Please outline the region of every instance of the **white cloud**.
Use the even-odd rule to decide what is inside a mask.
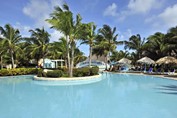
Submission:
[[[117,5],[114,3],[111,4],[113,5],[108,6],[105,10],[103,14],[105,16],[117,16],[118,15],[117,10]]]
[[[50,39],[52,39],[49,41],[53,42],[54,41],[58,41],[58,39],[63,36],[64,36],[62,33],[56,30],[54,30],[49,34],[51,35]]]
[[[130,0],[128,5],[128,9],[133,13],[137,13],[144,14],[148,12],[153,9],[159,8],[161,5],[163,3],[158,0]]]
[[[167,29],[171,27],[173,27],[177,25],[177,19],[176,21],[177,17],[177,4],[175,4],[175,5],[167,7],[163,12],[156,16],[153,16],[145,20],[145,23],[147,23],[151,24],[154,28],[161,29]]]
[[[103,14],[105,16],[112,16],[117,18],[115,19],[118,19],[120,21],[124,20],[127,17],[131,15],[138,14],[146,14],[150,12],[151,10],[161,8],[164,2],[164,0],[129,0],[129,2],[126,8],[127,9],[125,9],[120,12],[118,12],[117,5],[114,3],[106,8]]]
[[[120,32],[119,30],[118,35],[119,33],[118,39],[119,41],[128,40],[132,35],[132,30],[130,29],[128,29],[124,32]]]
[[[34,20],[35,24],[31,27],[37,28],[36,27],[42,28],[40,27],[44,27],[45,29],[49,29],[50,25],[51,24],[48,24],[45,20],[49,18],[50,12],[51,14],[54,9],[54,7],[58,5],[59,6],[60,6],[65,2],[62,0],[29,0],[29,2],[23,9],[23,13],[29,17]],[[51,41],[57,41],[60,36],[61,36],[63,35],[59,32],[54,30],[51,31],[47,30],[50,32],[51,36]],[[28,29],[28,27],[25,28]]]
[[[32,29],[31,27],[26,25],[22,25],[21,23],[17,22],[16,23],[14,26],[14,28],[18,29],[19,30],[21,35],[24,37],[29,37],[30,35],[29,30]]]
[[[174,5],[165,9],[163,13],[162,11],[161,15],[160,13],[158,17],[160,18],[158,19],[161,19],[164,24],[165,25],[169,27],[171,27],[177,25],[177,4]]]
[[[46,0],[30,0],[30,1],[23,9],[23,13],[33,19],[35,23],[35,27],[43,27],[43,26],[48,28],[49,26],[49,24],[45,21],[48,17],[49,19],[49,15],[53,10],[54,6],[58,5],[60,6],[64,3],[63,0],[50,0],[50,2]]]

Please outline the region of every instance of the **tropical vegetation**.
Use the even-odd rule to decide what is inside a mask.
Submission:
[[[74,15],[67,4],[64,4],[62,7],[56,6],[50,16],[46,21],[50,24],[52,29],[56,30],[64,34],[64,37],[58,37],[58,41],[52,42],[50,41],[51,37],[49,32],[43,28],[37,28],[29,30],[32,36],[28,37],[23,37],[20,33],[20,31],[9,24],[7,24],[4,26],[0,26],[0,63],[2,72],[5,72],[4,68],[8,65],[12,65],[12,68],[20,68],[27,67],[25,68],[34,67],[38,65],[30,62],[33,61],[37,62],[41,59],[49,58],[52,59],[63,59],[65,62],[65,70],[64,76],[70,76],[68,77],[77,76],[86,76],[79,70],[74,69],[75,65],[80,62],[86,60],[87,57],[84,54],[77,46],[85,44],[89,46],[89,67],[91,67],[92,55],[101,56],[105,56],[105,62],[112,61],[116,62],[117,61],[124,57],[131,59],[135,62],[139,59],[145,56],[149,57],[155,60],[165,56],[172,56],[177,58],[177,26],[171,28],[165,33],[157,32],[143,39],[140,34],[136,34],[131,36],[130,38],[123,41],[118,40],[118,35],[116,32],[116,27],[111,28],[108,24],[104,24],[99,29],[94,22],[84,23],[80,14]],[[117,46],[123,45],[125,50],[117,50]],[[84,69],[81,71],[92,73],[89,69]],[[63,76],[60,72],[59,76]],[[15,70],[10,70],[10,73]],[[43,74],[46,76],[48,74]],[[50,76],[50,72],[48,75]],[[79,73],[76,75],[74,74]]]

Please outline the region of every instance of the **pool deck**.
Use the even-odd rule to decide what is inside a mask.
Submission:
[[[102,75],[100,74],[98,75],[91,76],[79,77],[70,77],[72,78],[68,77],[54,78],[44,77],[40,77],[34,76],[35,81],[36,80],[43,81],[68,81],[81,80],[88,80],[100,77]]]
[[[138,73],[124,72],[110,72],[106,71],[109,73],[120,74],[130,74],[139,75],[143,75],[152,76],[159,77],[167,79],[176,80],[177,82],[177,75],[170,75],[156,74],[152,74]]]

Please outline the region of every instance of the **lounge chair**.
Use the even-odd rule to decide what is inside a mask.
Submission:
[[[175,73],[175,69],[174,69],[170,72],[168,72],[168,75],[174,75]]]
[[[151,66],[148,71],[148,73],[152,73],[153,72],[153,68]]]

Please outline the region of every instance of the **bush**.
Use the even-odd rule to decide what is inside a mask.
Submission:
[[[38,70],[37,68],[27,68],[27,73],[30,74],[37,74]]]
[[[82,77],[83,75],[83,73],[81,69],[79,68],[74,68],[73,71],[73,76],[76,77]]]
[[[84,67],[83,69],[82,67],[80,71],[83,72],[83,76],[90,76],[90,67]]]
[[[37,74],[37,72],[38,72],[36,68],[16,68],[14,69],[4,69],[0,70],[0,76],[7,76],[20,75],[33,74]]]
[[[97,75],[99,71],[99,68],[97,67],[88,68],[90,67],[85,67],[83,68],[79,68],[73,69],[73,76],[75,77],[79,77],[88,76]]]
[[[10,71],[7,70],[7,69],[4,69],[0,70],[0,76],[9,76],[10,75]]]
[[[37,77],[42,77],[43,76],[42,72],[43,74],[43,69],[38,69]]]
[[[46,72],[42,72],[42,77],[47,77],[47,73]]]
[[[93,66],[95,67],[90,68],[90,75],[98,75],[99,69],[97,66]]]
[[[47,77],[52,77],[57,78],[58,77],[62,77],[63,73],[61,70],[52,70],[54,71],[49,71],[46,73]]]

